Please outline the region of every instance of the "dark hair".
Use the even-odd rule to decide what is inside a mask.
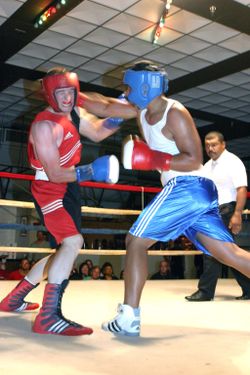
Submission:
[[[162,74],[166,74],[166,73],[165,69],[161,68],[155,64],[149,61],[146,60],[142,60],[135,63],[135,64],[128,67],[128,69],[130,69],[136,71],[144,71],[142,70],[149,71],[158,71],[164,73]]]
[[[209,140],[213,138],[217,137],[221,143],[225,142],[224,135],[221,133],[217,131],[212,131],[210,132],[205,136],[205,140]]]
[[[103,271],[106,267],[111,267],[113,271],[113,267],[111,263],[110,262],[106,262],[102,265],[101,270],[102,273]]]
[[[93,263],[91,259],[87,259],[83,262],[86,263],[88,265],[89,271],[90,272],[93,266]]]
[[[82,262],[79,267],[79,274],[82,275],[82,271],[81,270],[84,265],[86,265],[88,267],[88,271],[89,271],[89,267],[87,263],[86,262]]]

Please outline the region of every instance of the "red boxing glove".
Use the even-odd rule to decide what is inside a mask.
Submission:
[[[169,154],[159,151],[150,149],[148,145],[137,137],[133,138],[130,135],[130,139],[124,144],[123,149],[123,153],[122,162],[125,169],[146,170],[155,170],[168,171],[170,168],[170,162],[173,156]]]

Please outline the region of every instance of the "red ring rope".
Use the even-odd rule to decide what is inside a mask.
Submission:
[[[136,186],[130,185],[114,184],[100,183],[89,181],[87,182],[83,182],[79,184],[84,187],[99,188],[103,188],[112,190],[129,191],[140,192],[157,193],[161,191],[161,188],[150,187]],[[15,179],[26,180],[30,180],[30,181],[34,180],[34,175],[23,174],[19,174],[6,172],[0,172],[0,177],[5,178]]]
[[[83,182],[79,184],[84,187],[99,188],[107,189],[111,190],[130,191],[138,192],[153,193],[157,193],[161,191],[161,188],[149,187],[138,186],[130,185],[115,184],[99,183],[90,181],[88,182]],[[0,177],[5,178],[15,179],[26,180],[30,180],[30,181],[34,180],[34,175],[23,174],[19,174],[6,172],[0,172]],[[247,193],[247,198],[250,198],[250,192]]]

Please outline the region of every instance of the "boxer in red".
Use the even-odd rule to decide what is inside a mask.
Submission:
[[[25,296],[43,279],[48,278],[40,311],[36,317],[33,327],[34,332],[42,334],[52,334],[72,336],[91,334],[92,329],[66,319],[61,312],[61,302],[64,291],[68,283],[68,278],[74,262],[83,244],[83,238],[81,234],[81,207],[79,187],[78,183],[87,180],[102,181],[110,183],[116,183],[119,177],[119,164],[117,158],[113,155],[99,158],[89,165],[77,166],[80,161],[82,148],[80,140],[80,134],[95,142],[99,142],[117,131],[122,121],[120,117],[127,118],[135,117],[136,111],[128,104],[117,99],[107,98],[98,94],[79,94],[79,82],[76,74],[66,71],[62,68],[56,68],[49,72],[42,80],[44,95],[49,106],[46,110],[38,114],[31,125],[28,143],[28,155],[31,166],[36,171],[35,180],[32,184],[31,189],[34,200],[39,213],[47,229],[54,237],[60,246],[58,251],[54,254],[44,258],[37,263],[23,280],[0,302],[0,311],[14,311],[33,310],[39,308],[38,304],[24,301]],[[108,118],[100,119],[86,111],[83,106],[97,115],[102,117],[113,116]]]

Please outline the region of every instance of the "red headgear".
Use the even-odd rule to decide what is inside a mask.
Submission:
[[[44,92],[45,98],[49,104],[56,112],[60,112],[60,107],[59,109],[58,104],[55,95],[55,91],[56,89],[72,87],[76,90],[75,91],[74,105],[76,104],[79,91],[80,91],[80,87],[78,77],[76,73],[70,72],[65,72],[67,73],[63,73],[54,75],[49,75],[45,76],[42,80],[42,84]]]

